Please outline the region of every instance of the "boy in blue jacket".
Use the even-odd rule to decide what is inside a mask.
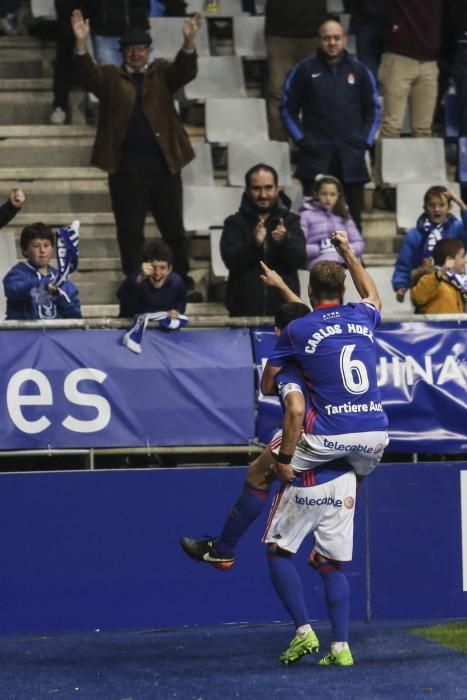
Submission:
[[[7,301],[6,320],[40,320],[82,318],[78,291],[74,284],[67,280],[57,287],[54,283],[58,276],[58,270],[49,264],[54,249],[55,237],[54,233],[50,227],[43,223],[37,222],[22,229],[20,240],[20,246],[26,261],[18,263],[12,267],[3,280],[5,294]]]
[[[454,238],[460,239],[467,247],[467,207],[457,194],[442,186],[431,186],[424,195],[424,211],[418,219],[415,227],[409,230],[405,236],[396,262],[392,280],[392,284],[398,302],[402,303],[406,293],[410,286],[411,272],[420,266],[433,265],[432,252],[435,245],[439,240]],[[461,220],[457,219],[451,212],[451,202],[455,202],[461,210]]]
[[[144,313],[167,312],[170,318],[178,318],[180,314],[184,314],[187,302],[185,285],[180,275],[172,270],[172,252],[170,248],[164,241],[158,239],[149,241],[145,245],[143,251],[143,259],[139,269],[125,279],[117,291],[117,296],[120,302],[119,316],[125,318]]]

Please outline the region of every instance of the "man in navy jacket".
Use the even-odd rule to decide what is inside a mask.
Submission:
[[[337,19],[329,18],[322,23],[319,30],[320,47],[315,55],[295,65],[289,73],[283,87],[280,108],[284,126],[300,150],[298,163],[295,175],[302,183],[304,194],[309,194],[314,177],[320,173],[330,174],[341,180],[352,217],[361,231],[361,214],[363,207],[363,185],[370,179],[365,161],[365,150],[373,144],[380,120],[380,109],[375,79],[366,66],[349,55],[345,48],[347,39],[342,26]]]

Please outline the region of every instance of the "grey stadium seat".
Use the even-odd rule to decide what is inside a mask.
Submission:
[[[460,195],[460,184],[454,182],[432,180],[428,183],[401,183],[396,186],[396,216],[398,228],[407,230],[415,226],[417,220],[423,209],[423,197],[428,188],[434,185],[442,185]],[[456,205],[453,206],[453,213],[458,217],[458,209]]]
[[[236,97],[247,97],[243,73],[242,60],[234,56],[211,56],[198,58],[198,73],[196,78],[184,87],[184,92],[187,99],[194,101],[204,101],[208,98],[213,97],[223,97],[227,98]]]
[[[210,233],[210,246],[211,268],[211,272],[214,280],[219,281],[226,280],[228,276],[228,270],[222,259],[220,251],[220,241],[222,230],[220,229],[213,229]]]
[[[244,139],[253,140],[268,140],[268,128],[266,106],[265,100],[260,98],[235,98],[229,99],[207,98],[205,105],[205,120],[206,140],[212,143],[225,143],[235,140],[239,141]]]
[[[184,17],[152,17],[150,20],[150,32],[154,47],[153,54],[156,58],[164,58],[172,60],[175,56],[182,44],[183,38],[182,32],[183,28]],[[203,21],[196,37],[196,49],[199,56],[210,56],[210,51],[209,40],[207,24]]]
[[[398,183],[421,182],[425,181],[428,173],[432,182],[447,180],[444,146],[444,141],[440,138],[412,138],[392,139],[382,138],[382,177],[384,182],[394,185]]]
[[[233,36],[234,52],[236,56],[248,59],[266,59],[266,47],[264,35],[264,16],[237,16],[233,18]]]
[[[192,144],[195,154],[195,159],[183,168],[181,173],[183,186],[214,186],[214,174],[211,148],[208,143]]]
[[[224,219],[238,210],[243,192],[243,188],[237,187],[194,187],[183,187],[183,211],[185,230],[193,232],[197,235],[209,235],[211,227],[223,227]]]
[[[259,141],[251,142],[245,141],[241,143],[230,142],[227,148],[228,170],[228,181],[231,186],[239,186],[244,185],[244,176],[246,171],[251,167],[260,162],[266,163],[274,167],[277,171],[279,175],[279,184],[284,186],[291,184],[292,180],[291,175],[290,156],[290,152],[288,143],[275,141]]]

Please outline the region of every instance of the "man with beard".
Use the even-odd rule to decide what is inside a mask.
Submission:
[[[261,162],[249,169],[245,176],[245,190],[238,213],[228,217],[225,221],[220,243],[221,254],[224,262],[229,271],[227,286],[226,305],[231,316],[239,316],[274,315],[283,300],[278,289],[262,285],[260,278],[262,271],[259,261],[263,261],[270,267],[276,270],[295,293],[299,295],[298,269],[305,267],[306,255],[305,241],[298,215],[290,213],[290,200],[280,189],[276,169]]]

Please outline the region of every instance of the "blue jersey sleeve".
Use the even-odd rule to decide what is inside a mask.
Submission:
[[[297,349],[294,344],[291,332],[292,322],[281,332],[281,334],[277,341],[276,346],[268,361],[272,365],[276,367],[284,367],[288,359],[292,359],[295,355]]]

